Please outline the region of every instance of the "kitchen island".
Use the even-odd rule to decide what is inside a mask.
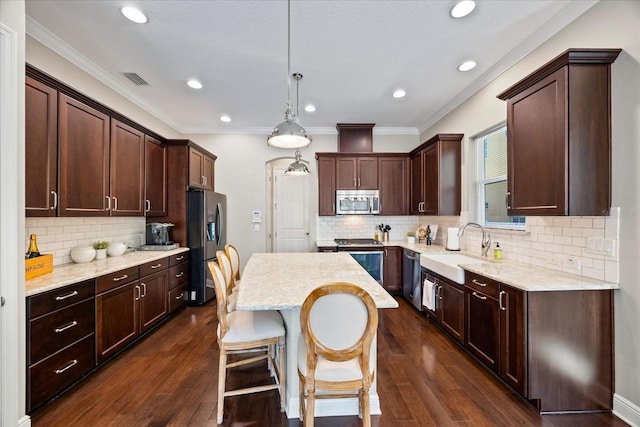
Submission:
[[[300,332],[299,318],[301,305],[313,289],[326,283],[340,281],[354,283],[370,293],[378,308],[397,308],[398,304],[348,253],[342,252],[329,253],[258,253],[251,256],[243,272],[238,295],[237,310],[279,310],[284,320],[286,328],[286,413],[289,418],[297,418],[299,414],[299,386],[297,370],[297,349]],[[330,399],[316,401],[316,416],[343,415],[358,415],[357,399]],[[380,403],[375,380],[370,391],[371,414],[380,414]],[[375,352],[372,357],[372,365],[376,367],[376,357]],[[375,340],[372,348],[376,348]]]

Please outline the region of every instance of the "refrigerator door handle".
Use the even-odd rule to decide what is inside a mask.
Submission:
[[[218,234],[216,243],[219,245],[223,241],[223,237],[222,234],[224,229],[223,226],[223,221],[224,221],[221,203],[217,203],[217,207],[216,208],[217,210],[216,217],[218,224],[216,225],[218,230]]]

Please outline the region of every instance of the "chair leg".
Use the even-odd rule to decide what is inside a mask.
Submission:
[[[279,388],[281,404],[281,412],[285,412],[286,400],[286,362],[285,341],[285,337],[280,337],[278,341],[278,374]]]
[[[305,427],[314,427],[315,407],[315,396],[313,391],[307,391],[307,401],[305,417]]]
[[[223,420],[224,400],[226,373],[227,356],[225,348],[221,348],[220,351],[218,379],[218,387],[217,420],[217,424],[222,424]]]
[[[362,393],[362,399],[361,397],[363,409],[362,412],[363,426],[366,427],[370,427],[371,425],[370,411],[369,390],[367,389],[363,389],[361,393]]]
[[[274,378],[275,374],[273,363],[273,361],[275,356],[274,345],[268,345],[267,348],[267,357],[268,369],[270,373],[270,374]]]

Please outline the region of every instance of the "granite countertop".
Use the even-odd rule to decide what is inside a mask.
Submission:
[[[254,253],[243,270],[237,303],[237,310],[268,310],[299,309],[311,291],[322,284],[339,281],[354,283],[367,291],[373,298],[378,308],[393,308],[398,307],[397,301],[376,281],[346,252],[313,252],[309,253]]]
[[[484,263],[460,264],[459,266],[468,271],[484,276],[525,291],[556,291],[620,289],[619,284],[563,272],[508,260],[495,260],[491,258],[483,258],[467,252],[450,252],[443,245],[435,244],[427,246],[424,242],[418,243],[409,243],[405,240],[393,241],[383,242],[383,246],[397,246],[420,253],[457,253],[485,261]],[[327,240],[317,241],[317,247],[323,246],[327,247],[336,246],[335,242]]]
[[[25,281],[25,296],[29,296],[58,288],[74,283],[90,279],[155,260],[164,258],[190,250],[184,246],[176,249],[165,251],[138,251],[128,252],[120,256],[107,258],[79,264],[71,263],[58,266],[54,266],[53,272]]]

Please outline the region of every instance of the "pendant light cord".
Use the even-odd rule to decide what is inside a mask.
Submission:
[[[291,40],[290,33],[290,0],[288,0],[288,15],[287,19],[288,19],[287,25],[288,33],[287,31],[288,47],[288,53],[287,64],[288,62],[287,71],[287,83],[288,87],[287,106],[289,110],[291,106],[290,94],[291,84],[290,61],[290,38]]]

